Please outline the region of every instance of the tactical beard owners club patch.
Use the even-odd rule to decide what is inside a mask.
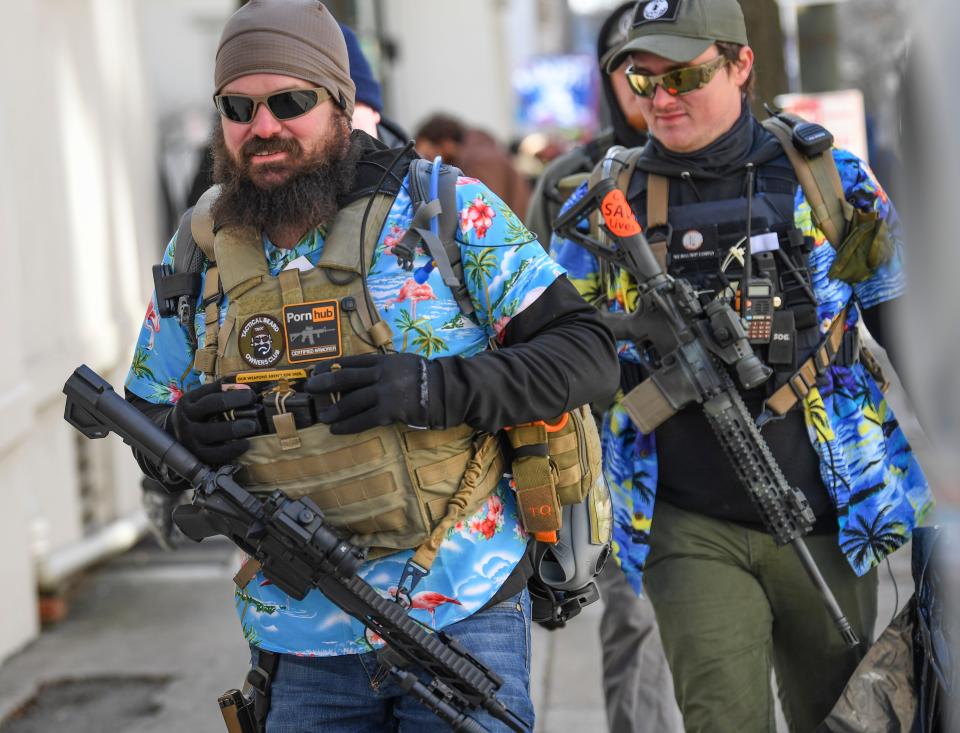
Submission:
[[[679,6],[682,0],[646,0],[648,1],[639,3],[633,17],[633,27],[637,27],[647,23],[661,21],[673,22],[676,21]]]
[[[273,316],[266,314],[257,314],[246,320],[241,327],[238,335],[240,355],[248,365],[258,368],[267,368],[276,364],[282,357],[284,349],[281,324]]]
[[[288,305],[283,308],[284,329],[288,360],[291,364],[332,358],[341,357],[340,308],[337,300],[327,300]]]

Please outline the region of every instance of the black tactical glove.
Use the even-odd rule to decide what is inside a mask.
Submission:
[[[252,389],[233,389],[222,392],[219,380],[184,393],[173,410],[170,420],[176,438],[194,455],[209,466],[216,467],[229,463],[248,449],[249,443],[245,438],[255,435],[257,431],[257,423],[251,419],[223,420],[223,413],[236,409],[250,407],[256,402],[256,396]]]
[[[341,359],[324,362],[317,366],[305,386],[306,391],[315,394],[329,394],[334,404],[318,413],[319,420],[330,425],[332,434],[350,434],[397,422],[417,427],[430,427],[430,400],[436,402],[438,395],[430,392],[431,362],[417,355],[405,353],[381,354],[346,356]]]

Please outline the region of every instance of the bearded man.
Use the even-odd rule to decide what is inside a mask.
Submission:
[[[222,120],[214,144],[218,190],[210,193],[212,229],[200,275],[195,319],[164,316],[154,293],[126,384],[128,398],[210,466],[240,463],[238,479],[253,491],[281,490],[318,501],[329,523],[372,551],[358,574],[384,595],[401,601],[400,588],[408,592],[408,613],[424,625],[443,630],[504,680],[498,697],[531,727],[535,723],[529,692],[530,608],[525,536],[497,449],[482,453],[492,434],[506,426],[560,415],[616,389],[617,359],[611,335],[515,215],[481,181],[456,179],[457,239],[465,276],[455,294],[420,241],[407,259],[396,256],[414,214],[408,170],[416,154],[409,149],[391,150],[349,125],[355,97],[342,32],[328,10],[315,0],[251,0],[228,20],[217,52],[214,99]],[[259,725],[272,733],[303,731],[445,730],[433,714],[379,673],[375,639],[315,589],[299,602],[252,573],[236,589],[236,607],[254,668],[269,678],[258,692]],[[429,545],[434,553],[415,589],[406,579],[415,555]],[[139,457],[145,470],[176,489],[176,481]],[[505,727],[483,712],[474,718],[492,732]],[[179,233],[167,248],[162,264],[175,265]],[[461,496],[469,472],[472,494]]]

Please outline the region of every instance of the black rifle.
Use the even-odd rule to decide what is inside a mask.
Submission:
[[[772,372],[753,352],[738,314],[722,299],[703,303],[686,280],[672,277],[663,271],[623,195],[611,178],[603,178],[554,222],[555,232],[631,275],[638,285],[637,307],[630,313],[600,312],[617,339],[633,341],[650,376],[625,396],[622,405],[641,431],[648,434],[683,407],[701,403],[707,419],[767,529],[779,547],[790,543],[820,594],[844,640],[853,647],[859,642],[801,538],[811,529],[816,519],[803,493],[788,484],[729,375],[728,367],[733,367],[742,386],[748,390],[764,384]],[[579,226],[596,210],[611,244],[601,242]]]
[[[65,419],[88,438],[103,438],[112,431],[158,466],[171,470],[188,481],[195,491],[192,504],[176,508],[173,519],[186,536],[196,541],[222,534],[260,563],[264,576],[288,595],[300,600],[314,587],[345,612],[361,621],[369,631],[387,644],[378,654],[381,664],[400,684],[456,731],[480,733],[487,729],[465,714],[468,709],[483,709],[518,733],[528,730],[522,720],[495,697],[503,681],[443,632],[430,632],[408,616],[400,605],[383,597],[355,573],[365,558],[364,551],[340,538],[324,522],[322,510],[308,497],[293,500],[277,489],[262,499],[243,488],[233,477],[241,467],[230,465],[213,470],[202,463],[182,445],[113,391],[112,386],[85,365],[76,369],[64,386],[66,397]],[[409,664],[426,674],[426,685],[414,673],[400,668]]]

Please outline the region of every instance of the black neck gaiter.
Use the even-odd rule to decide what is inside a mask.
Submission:
[[[740,116],[729,130],[704,148],[688,153],[679,153],[668,150],[654,136],[638,164],[638,168],[654,173],[666,175],[676,175],[688,171],[694,178],[711,179],[721,178],[743,169],[744,165],[749,162],[758,165],[779,156],[782,151],[773,135],[767,132],[753,115],[747,103],[743,100]]]

